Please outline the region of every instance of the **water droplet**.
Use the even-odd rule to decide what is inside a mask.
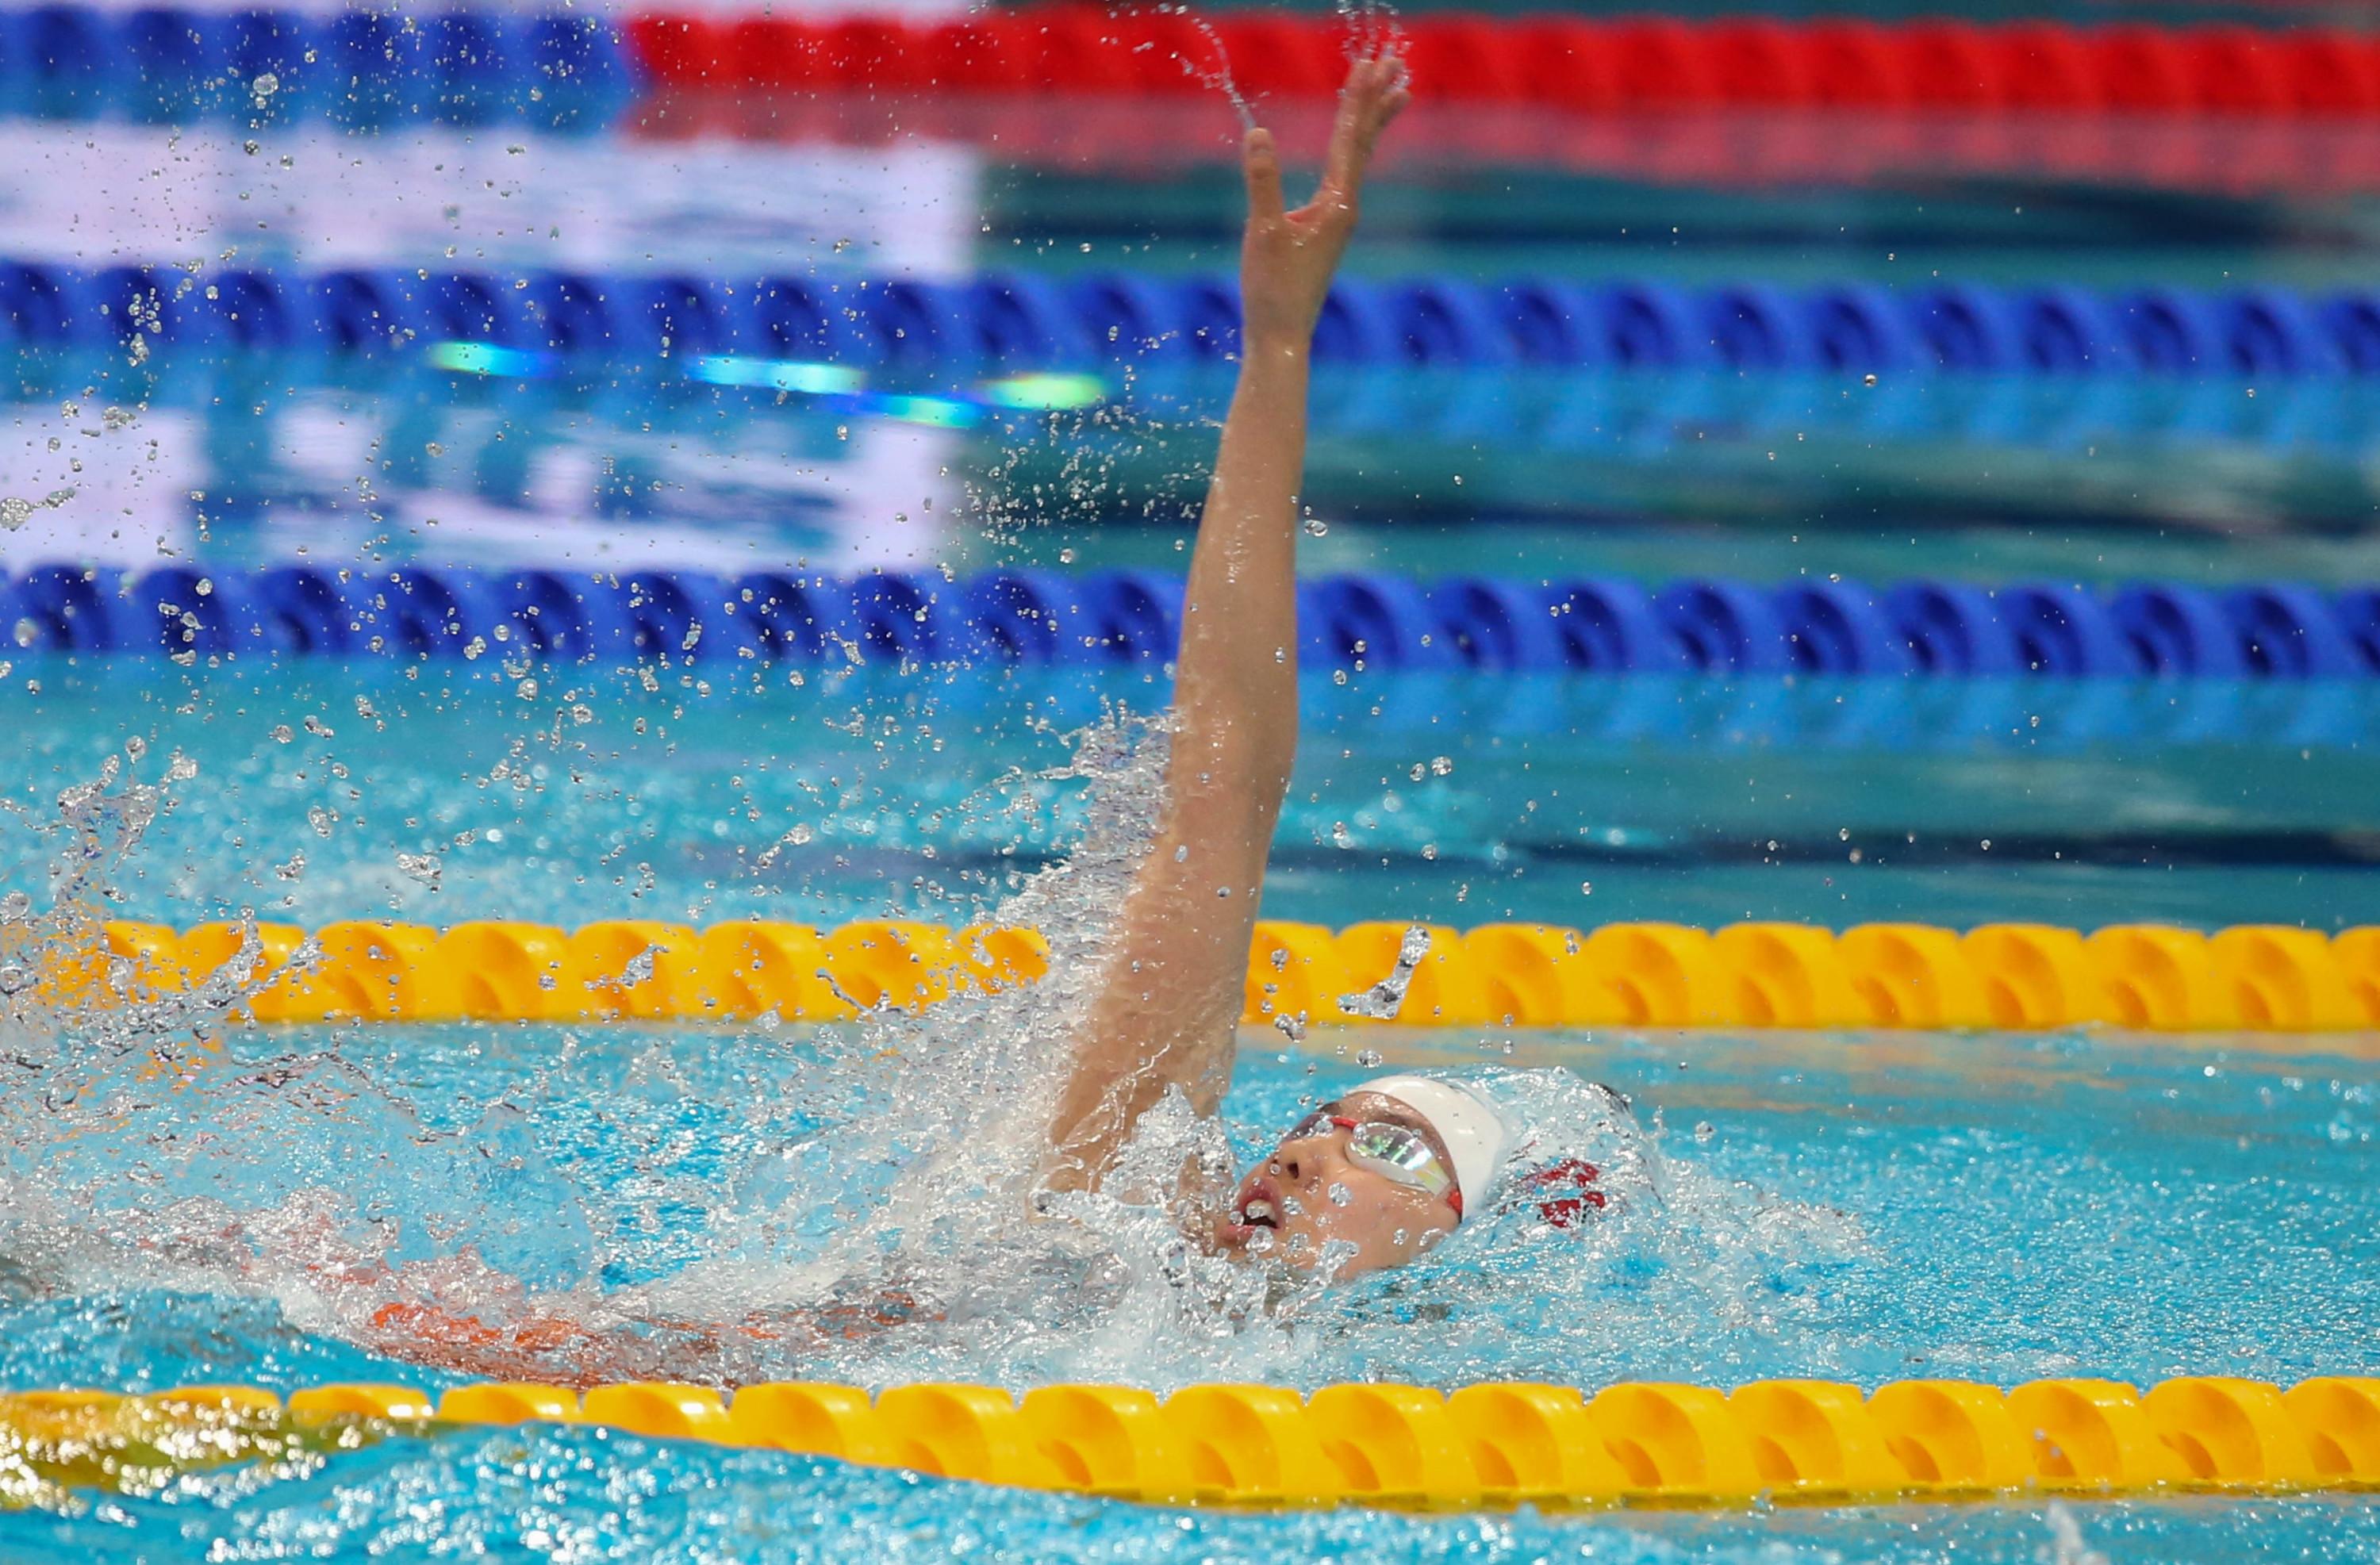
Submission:
[[[1334,1206],[1344,1207],[1351,1205],[1353,1197],[1351,1190],[1342,1183],[1334,1183],[1326,1189],[1326,1195]]]
[[[1449,775],[1453,769],[1453,763],[1451,758],[1446,756],[1439,756],[1432,758],[1428,766],[1433,775],[1441,777]]]
[[[1426,927],[1410,926],[1402,938],[1398,957],[1390,973],[1367,991],[1338,996],[1338,1003],[1349,1014],[1380,1020],[1392,1019],[1401,1008],[1418,964],[1427,955],[1431,939]]]
[[[1699,1144],[1708,1144],[1716,1135],[1716,1128],[1708,1121],[1697,1122],[1694,1129],[1694,1139]]]
[[[1328,524],[1319,516],[1308,516],[1303,523],[1304,529],[1308,536],[1318,538],[1326,535],[1328,531]]]
[[[1356,1062],[1359,1066],[1366,1069],[1374,1069],[1379,1067],[1384,1062],[1384,1057],[1379,1051],[1373,1049],[1365,1049],[1358,1052]]]
[[[333,825],[336,818],[333,812],[324,807],[318,805],[308,807],[307,815],[309,823],[318,836],[326,838],[331,835]]]
[[[408,878],[433,890],[437,889],[443,871],[443,864],[435,855],[412,855],[400,851],[395,854],[395,861],[400,872]]]

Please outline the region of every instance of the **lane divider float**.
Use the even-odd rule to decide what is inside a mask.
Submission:
[[[698,91],[1191,97],[1226,64],[1244,92],[1261,99],[1328,97],[1344,77],[1349,28],[1339,18],[1232,8],[1206,15],[1044,3],[941,19],[868,13],[812,18],[758,12],[643,12],[613,25],[568,9],[505,14],[451,8],[419,14],[105,7],[68,4],[0,9],[0,81],[35,114],[73,120],[106,114],[174,124],[208,113],[252,125],[318,113],[356,129],[434,122],[472,127],[513,121],[575,127],[599,122],[625,89],[642,82]],[[1433,98],[1609,113],[1722,108],[1848,108],[2358,121],[2380,115],[2380,36],[2347,29],[1921,20],[1517,17],[1453,10],[1401,18],[1398,30],[1416,79]]]
[[[2235,117],[2206,115],[2128,117],[2119,135],[2056,134],[2039,115],[1975,107],[1944,110],[1909,104],[1672,108],[1652,105],[1592,117],[1549,114],[1528,103],[1479,104],[1427,94],[1408,110],[1379,156],[1398,175],[1444,179],[1481,166],[1594,174],[1662,188],[1896,185],[1919,173],[1937,181],[2068,182],[2240,195],[2335,196],[2380,188],[2380,117],[2265,119],[2245,137]],[[1174,177],[1236,159],[1236,143],[1207,135],[1215,105],[1205,100],[1075,92],[1044,97],[922,94],[892,109],[868,91],[832,88],[773,96],[762,114],[746,94],[666,87],[629,105],[615,123],[623,139],[654,148],[720,140],[783,147],[878,148],[897,139],[971,147],[1010,164],[1132,182]],[[1313,97],[1266,107],[1281,143],[1291,148],[1323,145],[1331,101]]]
[[[2380,122],[2380,47],[2367,32],[2120,26],[2113,29],[1751,18],[1702,22],[1446,12],[1402,19],[1426,94],[1406,145],[1483,163],[1608,168],[1669,183],[1846,182],[1905,171],[2051,175],[2225,190],[2371,188],[2380,173],[2370,128]],[[12,114],[68,125],[108,119],[177,128],[210,122],[261,132],[318,117],[350,130],[499,127],[679,141],[713,136],[774,140],[822,136],[868,146],[896,133],[985,145],[1002,156],[1148,170],[1217,156],[1216,144],[1160,111],[1210,115],[1181,61],[1216,62],[1188,15],[1028,6],[949,26],[864,15],[830,18],[646,15],[621,26],[570,10],[386,13],[49,5],[0,10],[0,83]],[[1317,19],[1225,12],[1209,16],[1241,75],[1286,119],[1327,114],[1340,42]],[[2121,134],[2044,134],[2080,115],[2121,114]]]
[[[2041,1379],[2011,1389],[1949,1380],[1894,1381],[1864,1395],[1856,1385],[1817,1380],[1761,1380],[1727,1391],[1683,1384],[1621,1383],[1593,1393],[1544,1384],[1478,1384],[1453,1390],[1374,1382],[1329,1386],[1310,1395],[1263,1385],[1194,1385],[1165,1397],[1117,1385],[1052,1385],[1026,1392],[965,1384],[906,1385],[880,1391],[815,1383],[758,1383],[733,1392],[674,1382],[611,1384],[586,1390],[525,1382],[462,1386],[436,1397],[396,1384],[309,1387],[286,1399],[244,1386],[192,1388],[132,1398],[87,1389],[0,1394],[0,1450],[53,1482],[95,1484],[173,1469],[394,1435],[442,1435],[463,1425],[588,1425],[650,1438],[769,1449],[957,1479],[1155,1504],[1292,1510],[1350,1505],[1433,1512],[1633,1506],[1725,1510],[1766,1502],[1824,1506],[2064,1496],[2278,1495],[2380,1489],[2380,1378],[2321,1376],[2289,1388],[2226,1376],[2168,1379],[2144,1393],[2114,1379]]]
[[[249,656],[632,662],[728,668],[781,662],[843,667],[857,661],[1056,666],[1166,663],[1177,646],[1184,581],[1169,572],[1009,569],[950,580],[932,571],[844,577],[764,570],[733,577],[695,570],[601,573],[542,569],[164,566],[140,573],[58,563],[0,576],[0,633],[24,650],[164,655],[188,661]],[[2058,581],[1988,586],[1921,578],[1879,586],[1851,579],[1799,578],[1774,585],[1708,576],[1648,585],[1616,577],[1535,579],[1466,576],[1427,581],[1370,572],[1305,577],[1298,583],[1301,658],[1321,667],[1355,670],[1860,677],[2317,680],[2380,678],[2380,585],[2330,589],[2280,580],[2213,587],[2143,580],[2105,592]]]
[[[43,352],[121,351],[135,334],[147,353],[319,355],[339,360],[424,354],[431,368],[508,381],[536,380],[562,370],[635,367],[661,380],[814,396],[853,388],[856,372],[1152,370],[1227,362],[1238,350],[1238,288],[1230,274],[1098,273],[1070,278],[1003,272],[945,281],[846,274],[701,275],[382,267],[189,269],[130,260],[92,270],[36,259],[0,258],[0,346]],[[1796,287],[1755,280],[1692,286],[1651,279],[1597,282],[1425,274],[1399,280],[1339,279],[1332,285],[1314,337],[1316,362],[1390,369],[1532,367],[1835,376],[1936,371],[2089,383],[2219,382],[2235,395],[2240,384],[2380,376],[2380,295],[2355,290],[2307,294],[2277,287],[2124,289],[1939,283],[1902,289],[1853,281]],[[1021,408],[1072,406],[1021,396]]]
[[[1719,107],[1873,107],[2358,118],[2380,112],[2380,36],[2340,29],[2091,27],[2029,21],[1995,26],[1931,19],[1882,23],[1852,19],[1592,18],[1560,15],[1501,16],[1452,10],[1400,18],[1398,30],[1416,81],[1428,94],[1474,103],[1534,103],[1587,113]],[[771,14],[650,12],[629,18],[623,30],[648,78],[673,86],[713,90],[869,88],[1026,93],[1092,92],[1187,96],[1202,91],[1223,53],[1242,91],[1267,99],[1328,97],[1344,79],[1349,26],[1338,18],[1236,8],[1206,15],[1044,3],[933,23],[874,17],[808,19]]]
[[[1574,1027],[2046,1030],[2095,1024],[2151,1032],[2351,1032],[2380,1027],[2380,925],[2335,934],[2284,925],[2238,926],[2210,933],[2165,925],[2116,925],[2092,932],[2033,923],[1986,924],[1966,931],[1911,923],[1868,923],[1841,931],[1782,922],[1744,922],[1711,931],[1666,922],[1617,923],[1588,929],[1522,923],[1436,927],[1393,1017],[1375,1018],[1341,1005],[1390,973],[1412,925],[1375,920],[1342,928],[1266,920],[1254,932],[1243,1021],[1248,1025]],[[499,919],[437,928],[408,923],[257,924],[252,990],[240,1011],[259,1023],[520,1021],[845,1021],[876,1007],[913,1008],[1034,981],[1048,971],[1048,945],[1030,928],[866,919],[830,928],[756,919],[695,927],[648,920],[601,921],[576,928]],[[243,949],[248,926],[218,921],[179,931],[161,924],[108,921],[86,947],[51,952],[36,992],[61,1006],[110,1006],[176,991],[217,973]],[[290,967],[311,942],[311,970]]]

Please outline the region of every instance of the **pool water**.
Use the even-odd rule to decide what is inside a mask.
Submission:
[[[1159,1112],[1107,1195],[1032,1203],[1047,1098],[1148,815],[1162,669],[750,668],[78,657],[23,649],[1,622],[0,1046],[0,1389],[395,1381],[435,1391],[480,1376],[389,1305],[594,1335],[513,1350],[519,1377],[1056,1383],[1691,1380],[2380,1375],[2380,1035],[2335,1037],[1252,1030],[1220,1129]],[[496,309],[384,354],[122,334],[113,315],[61,344],[0,315],[0,567],[429,569],[1182,570],[1231,370],[1213,343],[991,366],[878,343],[852,361],[698,365],[711,351],[497,351]],[[1319,673],[1302,687],[1303,745],[1266,885],[1267,916],[1318,923],[1680,920],[2380,925],[2380,680],[1773,679]],[[2098,364],[2044,373],[1758,360],[1625,366],[1602,349],[1574,364],[1324,363],[1317,376],[1302,571],[1639,579],[2366,585],[2380,576],[2373,376]],[[370,122],[404,98],[367,49],[346,93],[310,70],[197,125],[131,124],[149,68],[97,26],[84,75],[35,63],[77,9],[0,15],[8,81],[65,90],[0,103],[18,165],[0,172],[0,273],[148,264],[183,291],[242,271],[642,278],[1168,279],[1227,269],[1241,208],[1221,95],[967,101],[662,93],[581,125]],[[0,1454],[0,1565],[36,1560],[1706,1560],[1779,1565],[2380,1559],[2372,1496],[1481,1515],[1177,1511],[579,1427],[439,1428],[310,1459],[185,1471],[152,1491],[34,1491]],[[2354,178],[2369,127],[2191,115],[1979,115],[1760,114],[1585,117],[1460,102],[1416,106],[1373,188],[1351,277],[1748,285],[1752,302],[1819,289],[2087,289],[2127,309],[2274,287],[2283,307],[2367,286]],[[1030,921],[1055,948],[1043,985],[851,1025],[253,1026],[214,1000],[61,1017],[20,981],[97,920],[843,920]],[[1190,1252],[1149,1192],[1185,1163],[1245,1164],[1305,1108],[1389,1062],[1498,1071],[1542,1153],[1591,1160],[1609,1205],[1564,1228],[1521,1197],[1482,1215],[1424,1266],[1326,1292]],[[1038,367],[1097,382],[1107,406],[1046,414],[995,396],[995,374]],[[2271,6],[2130,0],[2132,19],[2272,23]],[[1270,103],[1293,163],[1319,142],[1320,101]],[[1973,18],[2105,10],[1971,0]]]
[[[761,670],[728,674],[484,665],[181,666],[20,659],[0,703],[31,756],[7,796],[12,940],[58,938],[53,900],[129,917],[678,919],[1018,916],[1051,932],[1060,968],[1041,989],[853,1027],[244,1027],[207,1012],[72,1022],[13,1012],[17,1082],[0,1100],[0,1386],[462,1382],[380,1310],[424,1303],[505,1328],[556,1316],[614,1335],[605,1365],[532,1352],[505,1375],[993,1383],[1536,1379],[1591,1388],[1620,1379],[2160,1377],[2371,1373],[2380,1335],[2380,1182],[2373,1178],[2380,1051],[2370,1039],[1354,1032],[1247,1036],[1223,1147],[1172,1120],[1146,1133],[1147,1157],[1248,1161],[1283,1123],[1382,1060],[1505,1070],[1552,1151],[1596,1162],[1612,1205],[1571,1231],[1532,1220],[1527,1202],[1467,1230],[1423,1270],[1317,1293],[1188,1257],[1156,1207],[1123,1197],[1026,1216],[1032,1092],[1067,1033],[1148,807],[1152,748],[1129,717],[1162,705],[1162,673]],[[2065,923],[2380,918],[2380,878],[2353,855],[2378,712],[2362,687],[1410,678],[1308,682],[1306,737],[1266,899],[1272,916],[1552,920],[2040,916]],[[1888,1559],[2345,1558],[2380,1547],[2373,1508],[2340,1498],[1678,1515],[1248,1518],[1023,1494],[588,1430],[401,1438],[306,1464],[188,1474],[164,1490],[0,1513],[0,1558],[75,1549],[103,1559],[446,1553],[472,1543],[533,1559],[883,1559],[1003,1547],[1029,1557]],[[759,1309],[874,1311],[891,1289],[907,1320],[852,1335],[713,1333]]]
[[[2328,929],[2380,921],[2380,867],[2367,804],[2380,786],[2380,682],[1742,679],[1378,674],[1304,682],[1305,736],[1265,894],[1268,916],[1334,925],[1374,916],[1579,925],[1632,919],[1986,922],[2305,922]],[[1084,777],[1063,777],[1073,734],[1111,710],[1150,714],[1170,698],[1162,670],[624,670],[525,662],[212,667],[23,656],[0,686],[0,722],[29,741],[30,764],[0,784],[24,829],[0,848],[0,887],[44,897],[55,795],[90,780],[131,740],[148,748],[126,775],[155,777],[174,752],[199,769],[124,867],[114,915],[187,924],[241,912],[308,925],[357,916],[431,921],[526,916],[565,925],[631,914],[703,923],[755,915],[821,923],[895,913],[969,922],[1032,867],[1060,858],[1082,825]],[[399,869],[398,853],[436,859],[435,885]]]
[[[1380,1028],[1290,1051],[1252,1040],[1226,1111],[1243,1157],[1303,1103],[1354,1079],[1357,1046],[1402,1062],[1565,1067],[1633,1099],[1594,1141],[1614,1203],[1580,1229],[1507,1224],[1463,1236],[1421,1274],[1302,1300],[1285,1315],[1178,1331],[1133,1288],[1119,1306],[943,1333],[927,1326],[747,1365],[754,1374],[888,1383],[941,1376],[1014,1385],[1124,1377],[1162,1389],[1196,1379],[1536,1379],[1971,1378],[2227,1373],[2274,1380],[2374,1368],[2380,1063],[2370,1048],[2289,1049],[2242,1038],[1531,1034],[1506,1040]],[[385,1259],[397,1269],[359,1286],[369,1299],[442,1289],[501,1319],[483,1264],[545,1289],[608,1292],[708,1272],[713,1286],[765,1287],[818,1233],[756,1248],[754,1214],[786,1212],[775,1165],[826,1127],[869,1123],[865,1098],[821,1104],[817,1083],[858,1081],[832,1033],[463,1027],[226,1031],[223,1055],[169,1079],[108,1082],[111,1129],[10,1100],[11,1187],[57,1204],[7,1214],[8,1302],[0,1307],[0,1381],[118,1386],[390,1379],[436,1389],[467,1377],[356,1345],[339,1268]],[[789,1559],[929,1557],[963,1545],[1097,1559],[1366,1558],[1869,1559],[2273,1558],[2346,1559],[2380,1547],[2380,1514],[2354,1498],[2072,1505],[2062,1520],[2032,1504],[1742,1516],[1237,1517],[989,1490],[813,1461],[581,1430],[446,1434],[332,1456],[317,1472],[200,1475],[151,1498],[82,1498],[68,1514],[0,1514],[0,1550],[77,1547],[102,1559],[439,1554],[470,1539],[532,1557]],[[801,1183],[801,1207],[834,1198]]]

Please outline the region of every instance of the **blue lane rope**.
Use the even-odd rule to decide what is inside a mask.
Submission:
[[[15,113],[72,122],[118,115],[137,122],[179,125],[210,118],[253,128],[318,117],[352,130],[431,122],[468,128],[510,124],[565,132],[601,129],[612,123],[636,86],[636,67],[614,26],[581,12],[454,9],[412,16],[359,8],[309,15],[288,10],[144,6],[127,10],[56,4],[0,10],[0,92]]]
[[[566,662],[662,661],[682,666],[909,664],[1162,665],[1176,645],[1182,579],[1150,572],[1009,570],[950,581],[934,573],[833,576],[764,570],[732,578],[696,571],[474,570],[415,566],[372,571],[296,565],[250,570],[164,566],[132,576],[114,568],[55,564],[0,578],[0,628],[23,650],[213,658],[369,656],[431,660],[531,657]],[[1797,580],[1777,587],[1707,577],[1651,587],[1616,578],[1534,581],[1471,576],[1428,582],[1366,573],[1308,578],[1298,585],[1304,658],[1311,667],[1356,670],[1883,678],[2334,680],[2380,678],[2380,587],[2330,590],[2279,581],[2216,588],[2147,581],[2105,594],[2055,582],[1995,587],[1920,579],[1878,588],[1850,580]]]
[[[349,267],[315,273],[125,265],[91,271],[38,261],[0,260],[0,347],[36,351],[120,350],[137,331],[150,350],[364,358],[413,355],[451,372],[529,380],[574,366],[663,364],[694,382],[817,392],[856,371],[1095,370],[1109,363],[1216,363],[1237,352],[1237,300],[1228,277],[1109,275],[1064,280],[1000,273],[957,282],[821,276],[725,277]],[[1318,362],[1427,368],[1583,368],[1845,376],[1936,370],[1985,377],[2246,382],[2380,376],[2380,290],[2314,296],[2265,287],[2206,293],[2159,287],[2108,294],[2070,287],[1679,286],[1662,283],[1420,278],[1388,283],[1344,279],[1335,285],[1315,338]]]

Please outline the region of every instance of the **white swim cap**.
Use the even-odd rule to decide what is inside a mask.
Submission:
[[[1422,1117],[1444,1145],[1452,1161],[1463,1217],[1484,1208],[1503,1161],[1510,1139],[1503,1117],[1485,1093],[1459,1082],[1407,1074],[1383,1076],[1359,1084],[1353,1091],[1373,1093],[1394,1099]]]

